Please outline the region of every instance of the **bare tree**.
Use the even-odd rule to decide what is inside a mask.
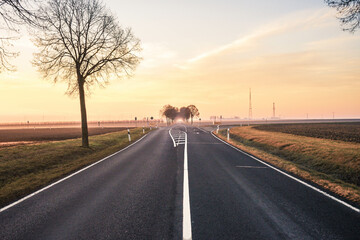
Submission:
[[[85,100],[86,93],[89,93],[89,87],[95,84],[102,86],[106,85],[111,77],[125,77],[131,75],[140,61],[138,54],[141,49],[139,40],[135,37],[130,29],[122,29],[117,21],[99,0],[49,0],[47,4],[39,9],[37,14],[41,20],[39,23],[40,30],[34,33],[34,43],[39,48],[39,52],[35,54],[33,63],[45,77],[54,81],[65,81],[68,85],[67,94],[72,95],[79,95],[82,127],[82,146],[89,147],[87,119]]]
[[[360,28],[360,0],[325,0],[325,1],[329,6],[337,9],[339,16],[340,21],[343,27],[343,30],[346,31],[353,33],[359,28]]]
[[[186,107],[190,110],[191,125],[192,123],[193,125],[193,118],[195,117],[199,117],[200,115],[199,111],[195,105],[190,105]]]

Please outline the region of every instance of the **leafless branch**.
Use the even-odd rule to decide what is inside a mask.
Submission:
[[[20,24],[25,24],[36,25],[37,20],[38,20],[35,14],[36,5],[42,1],[40,0],[32,0],[31,2],[26,0],[0,0],[0,23],[1,27],[0,48],[0,71],[5,70],[13,70],[16,68],[8,61],[12,58],[17,57],[18,53],[11,49],[12,45],[12,40],[18,39],[19,35],[19,30],[16,26]]]
[[[353,33],[359,28],[360,28],[360,0],[325,0],[325,1],[329,6],[337,9],[339,15],[339,19],[343,27],[343,30],[346,31]]]

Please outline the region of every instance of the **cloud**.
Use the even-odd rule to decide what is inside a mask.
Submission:
[[[177,56],[177,52],[169,48],[167,44],[165,43],[143,43],[142,46],[143,47],[142,56],[143,59],[140,65],[140,67],[147,68],[154,68],[164,64],[168,63],[169,60],[173,59]]]
[[[287,16],[283,17],[278,20],[264,26],[245,36],[239,38],[231,42],[210,50],[200,54],[187,60],[184,64],[180,64],[174,65],[180,68],[185,69],[189,68],[188,64],[189,65],[206,60],[206,59],[219,56],[224,55],[235,50],[239,51],[240,49],[246,50],[250,46],[261,40],[274,35],[277,35],[300,28],[306,28],[320,26],[327,24],[327,20],[332,16],[332,12],[328,10],[313,10],[311,11],[304,11],[293,13]]]
[[[357,36],[348,34],[345,36],[343,36],[325,39],[314,41],[310,42],[306,44],[309,48],[317,49],[321,49],[326,48],[340,46],[346,44],[350,44],[353,42],[359,42],[360,40],[360,36]]]
[[[230,43],[211,50],[207,52],[205,52],[195,57],[188,60],[187,61],[188,63],[192,63],[200,61],[203,59],[220,54],[225,52],[226,51],[234,49],[237,49],[244,46],[247,43],[259,36],[261,34],[251,34],[242,38],[238,39],[233,42]]]

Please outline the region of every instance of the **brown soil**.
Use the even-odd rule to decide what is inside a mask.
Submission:
[[[325,139],[338,140],[349,142],[353,142],[360,143],[360,122],[353,122],[349,123],[326,123],[288,124],[274,124],[255,126],[254,128],[262,131],[279,132],[303,136],[319,138]]]

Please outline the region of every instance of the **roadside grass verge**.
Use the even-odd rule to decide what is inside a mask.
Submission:
[[[238,127],[230,129],[230,143],[235,146],[273,165],[298,176],[304,179],[315,183],[324,188],[360,205],[360,144],[347,142],[301,136],[277,132],[261,131],[251,127]],[[226,130],[220,130],[218,136],[226,141]]]
[[[144,135],[141,128],[131,129],[131,134],[132,142],[128,141],[127,130],[89,137],[90,148],[85,148],[81,147],[81,138],[28,145],[24,145],[0,149],[0,208],[33,192],[63,177],[124,148],[139,139]],[[145,133],[149,132],[148,128]]]

